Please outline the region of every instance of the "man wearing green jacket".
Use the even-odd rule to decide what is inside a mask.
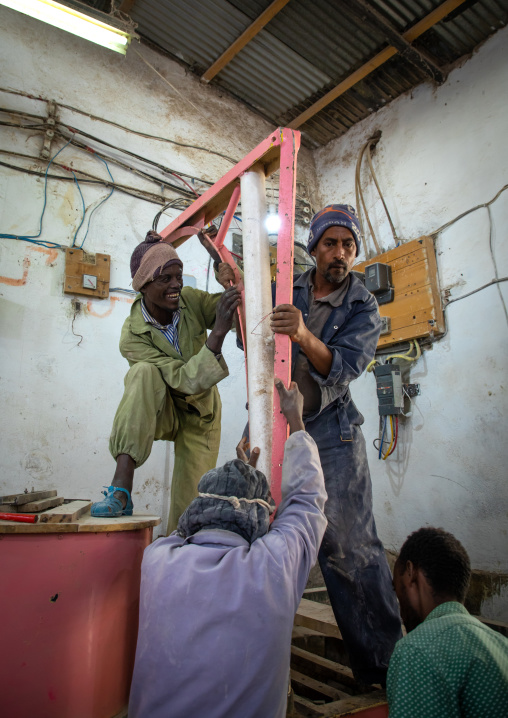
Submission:
[[[219,267],[219,280],[227,289],[223,294],[212,294],[188,287],[183,287],[182,264],[174,248],[154,232],[149,232],[144,242],[137,246],[131,258],[132,287],[139,292],[121,332],[120,350],[131,366],[125,378],[125,391],[115,416],[110,442],[110,450],[117,463],[112,485],[104,492],[105,499],[92,505],[92,515],[108,518],[132,514],[133,506],[131,496],[135,468],[141,466],[149,457],[154,439],[173,441],[175,445],[175,462],[172,482],[168,533],[175,529],[179,516],[197,494],[197,484],[202,475],[216,465],[220,440],[221,405],[217,384],[228,375],[228,369],[221,352],[224,339],[230,329],[235,312],[240,302],[240,294],[235,286],[228,286],[234,279],[233,270],[225,263]]]

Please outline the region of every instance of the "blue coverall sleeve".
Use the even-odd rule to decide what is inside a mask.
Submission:
[[[332,354],[332,364],[328,375],[324,376],[316,371],[309,359],[309,369],[312,377],[321,387],[331,387],[335,385],[347,385],[362,374],[374,356],[378,341],[381,328],[381,323],[376,301],[373,297],[360,305],[352,316],[346,318],[343,325],[329,341],[325,343]]]

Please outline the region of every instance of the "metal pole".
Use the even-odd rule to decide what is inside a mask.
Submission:
[[[270,271],[269,242],[265,224],[267,214],[265,192],[265,171],[263,165],[255,165],[241,176],[242,218],[246,325],[246,334],[248,357],[248,388],[250,444],[252,448],[258,446],[261,450],[257,468],[265,474],[269,482],[271,477],[272,447],[272,422],[274,379],[274,342],[269,320],[272,309]]]

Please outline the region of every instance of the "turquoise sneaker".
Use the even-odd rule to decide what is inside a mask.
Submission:
[[[130,516],[133,514],[133,504],[130,492],[128,490],[121,487],[109,486],[106,491],[102,492],[106,498],[104,500],[93,503],[91,509],[91,514],[93,517],[116,518],[123,515]],[[126,506],[122,507],[120,500],[114,496],[114,491],[122,491],[126,493],[128,498]]]

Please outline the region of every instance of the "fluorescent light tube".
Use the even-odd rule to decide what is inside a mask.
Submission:
[[[131,35],[92,17],[77,11],[69,7],[50,0],[0,0],[0,4],[23,13],[61,29],[117,52],[125,55],[128,46],[131,40]]]

